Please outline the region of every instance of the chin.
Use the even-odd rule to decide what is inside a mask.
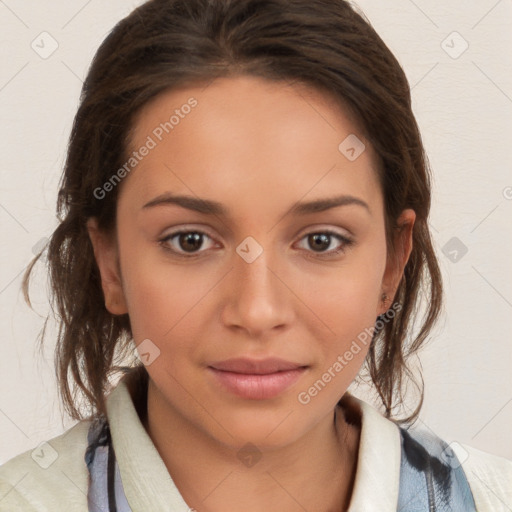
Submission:
[[[236,405],[215,408],[216,413],[215,417],[220,424],[216,424],[214,432],[208,432],[222,443],[238,449],[249,443],[253,444],[262,450],[270,450],[280,448],[292,443],[307,433],[321,418],[315,419],[308,408],[287,402],[281,405],[270,408],[258,402],[258,407]],[[301,419],[300,415],[307,415]]]

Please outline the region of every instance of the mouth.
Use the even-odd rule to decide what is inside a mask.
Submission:
[[[208,370],[223,390],[240,397],[255,400],[269,399],[279,395],[294,384],[307,370],[308,366],[276,358],[258,360],[243,358],[238,358],[213,363],[208,366]]]

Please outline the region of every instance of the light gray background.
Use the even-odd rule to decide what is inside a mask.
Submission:
[[[427,393],[420,421],[449,442],[455,440],[495,454],[512,458],[512,334],[512,151],[511,0],[415,0],[361,0],[357,3],[404,67],[412,88],[414,109],[434,173],[434,195],[431,225],[445,283],[445,312],[428,346],[420,353]],[[0,233],[2,242],[0,278],[1,327],[0,390],[0,463],[69,429],[74,422],[62,418],[55,385],[51,325],[43,360],[36,353],[36,340],[49,307],[46,299],[44,266],[38,262],[33,292],[36,314],[25,305],[20,288],[22,274],[38,246],[56,227],[55,210],[56,195],[72,120],[76,111],[81,85],[94,53],[113,25],[141,2],[127,0],[91,1],[0,0],[0,92],[1,132]],[[43,58],[31,47],[32,43],[41,52],[50,50],[53,38],[59,46],[49,58]]]

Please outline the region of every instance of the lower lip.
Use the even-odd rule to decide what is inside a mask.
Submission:
[[[257,400],[269,399],[279,395],[296,382],[307,368],[299,368],[292,370],[282,371],[270,374],[244,374],[218,370],[214,368],[208,367],[215,377],[227,390],[236,395],[243,398]]]

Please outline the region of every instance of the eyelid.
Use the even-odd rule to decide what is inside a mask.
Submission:
[[[299,231],[299,233],[295,236],[302,238],[306,235],[318,233],[328,233],[342,237],[346,239],[352,239],[353,235],[348,229],[339,227],[333,227],[332,225],[318,224],[317,225],[309,226],[303,230]]]
[[[317,252],[305,249],[300,249],[318,258],[333,256],[343,253],[349,247],[354,244],[353,234],[343,233],[332,227],[310,226],[296,236],[299,243],[307,236],[315,234],[326,234],[337,239],[341,245],[341,249],[333,249],[323,252]],[[207,237],[215,243],[215,238],[210,234],[206,228],[197,228],[185,225],[179,227],[163,236],[158,239],[159,244],[167,251],[179,257],[190,258],[199,257],[204,253],[208,252],[208,249],[192,253],[188,253],[170,248],[164,244],[180,234],[193,233],[197,233]]]
[[[306,237],[315,234],[325,234],[333,238],[337,239],[340,245],[339,249],[332,249],[328,251],[317,252],[305,249],[300,249],[308,254],[306,256],[318,259],[326,259],[333,258],[342,254],[355,243],[354,238],[350,235],[343,234],[331,228],[320,228],[306,231],[306,232],[299,236],[299,243]]]
[[[165,245],[169,241],[175,237],[181,234],[194,233],[198,233],[205,236],[211,240],[215,243],[215,238],[210,234],[206,228],[197,228],[190,226],[184,225],[186,226],[181,226],[159,238],[158,243],[167,251],[177,256],[182,256],[186,258],[191,258],[199,256],[208,250],[203,250],[193,253],[188,253],[184,252],[174,249],[172,249]]]
[[[205,234],[212,239],[215,238],[208,228],[204,226],[200,225],[188,225],[179,225],[173,228],[169,228],[169,231],[164,235],[159,238],[161,239],[165,239],[176,235],[182,233],[187,233],[192,232],[196,233]]]

